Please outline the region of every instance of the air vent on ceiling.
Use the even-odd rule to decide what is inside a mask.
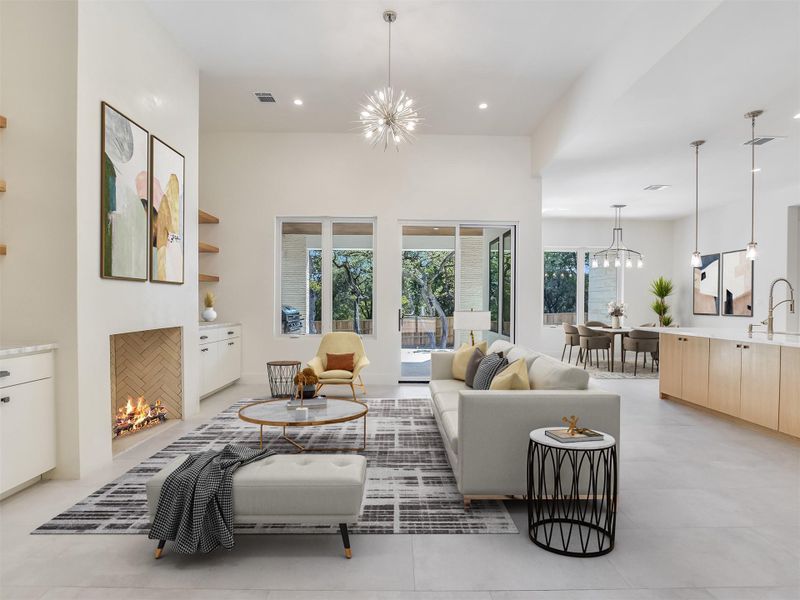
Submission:
[[[267,92],[254,92],[255,97],[257,98],[259,102],[266,103],[275,103],[276,101],[272,94]]]
[[[785,138],[787,136],[759,136],[745,142],[744,141],[744,145],[763,145],[774,140],[780,140]]]
[[[649,185],[644,188],[644,190],[649,191],[658,191],[671,187],[670,185],[666,184],[652,184],[654,185]]]

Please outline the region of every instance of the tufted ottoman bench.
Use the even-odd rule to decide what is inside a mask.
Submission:
[[[359,455],[324,455],[293,454],[289,455],[273,455],[240,467],[233,476],[233,500],[234,522],[339,524],[346,557],[351,558],[347,524],[355,522],[360,512],[366,476],[366,459]],[[162,486],[168,475],[186,460],[187,455],[179,455],[146,483],[149,513],[151,522],[155,514]],[[166,541],[161,539],[155,552],[156,558],[160,558]]]

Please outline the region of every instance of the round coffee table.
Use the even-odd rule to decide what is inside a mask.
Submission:
[[[587,557],[605,555],[613,549],[615,537],[617,490],[617,463],[616,442],[613,436],[604,433],[599,440],[571,443],[563,443],[546,436],[547,429],[563,429],[563,427],[539,428],[530,432],[527,485],[529,538],[537,545],[551,552],[563,555]]]
[[[355,400],[328,398],[325,406],[309,408],[307,415],[292,408],[287,408],[287,401],[283,399],[275,400],[260,400],[247,404],[239,410],[238,415],[241,420],[260,425],[259,447],[263,447],[263,434],[264,426],[282,427],[282,437],[294,446],[301,452],[310,451],[361,451],[366,448],[367,432],[367,421],[368,405]],[[306,427],[327,425],[353,421],[363,417],[363,446],[355,448],[308,448],[286,435],[286,427]]]

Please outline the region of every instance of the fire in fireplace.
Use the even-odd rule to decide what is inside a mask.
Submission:
[[[167,419],[167,410],[158,399],[153,406],[145,401],[143,397],[139,397],[135,402],[129,395],[126,405],[118,409],[115,419],[114,433],[115,437],[123,436],[137,431],[157,425],[163,422]]]

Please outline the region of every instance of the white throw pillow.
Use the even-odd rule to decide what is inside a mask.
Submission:
[[[515,346],[507,352],[507,357],[510,364],[521,358],[525,360],[526,367],[526,371],[528,371],[535,360],[541,355],[538,353],[521,346]]]
[[[507,340],[497,339],[490,345],[487,354],[496,353],[503,353],[505,357],[506,355],[515,345],[508,341]]]
[[[587,371],[567,365],[547,357],[538,357],[530,367],[529,374],[531,389],[538,390],[584,390],[588,388],[589,375]]]

